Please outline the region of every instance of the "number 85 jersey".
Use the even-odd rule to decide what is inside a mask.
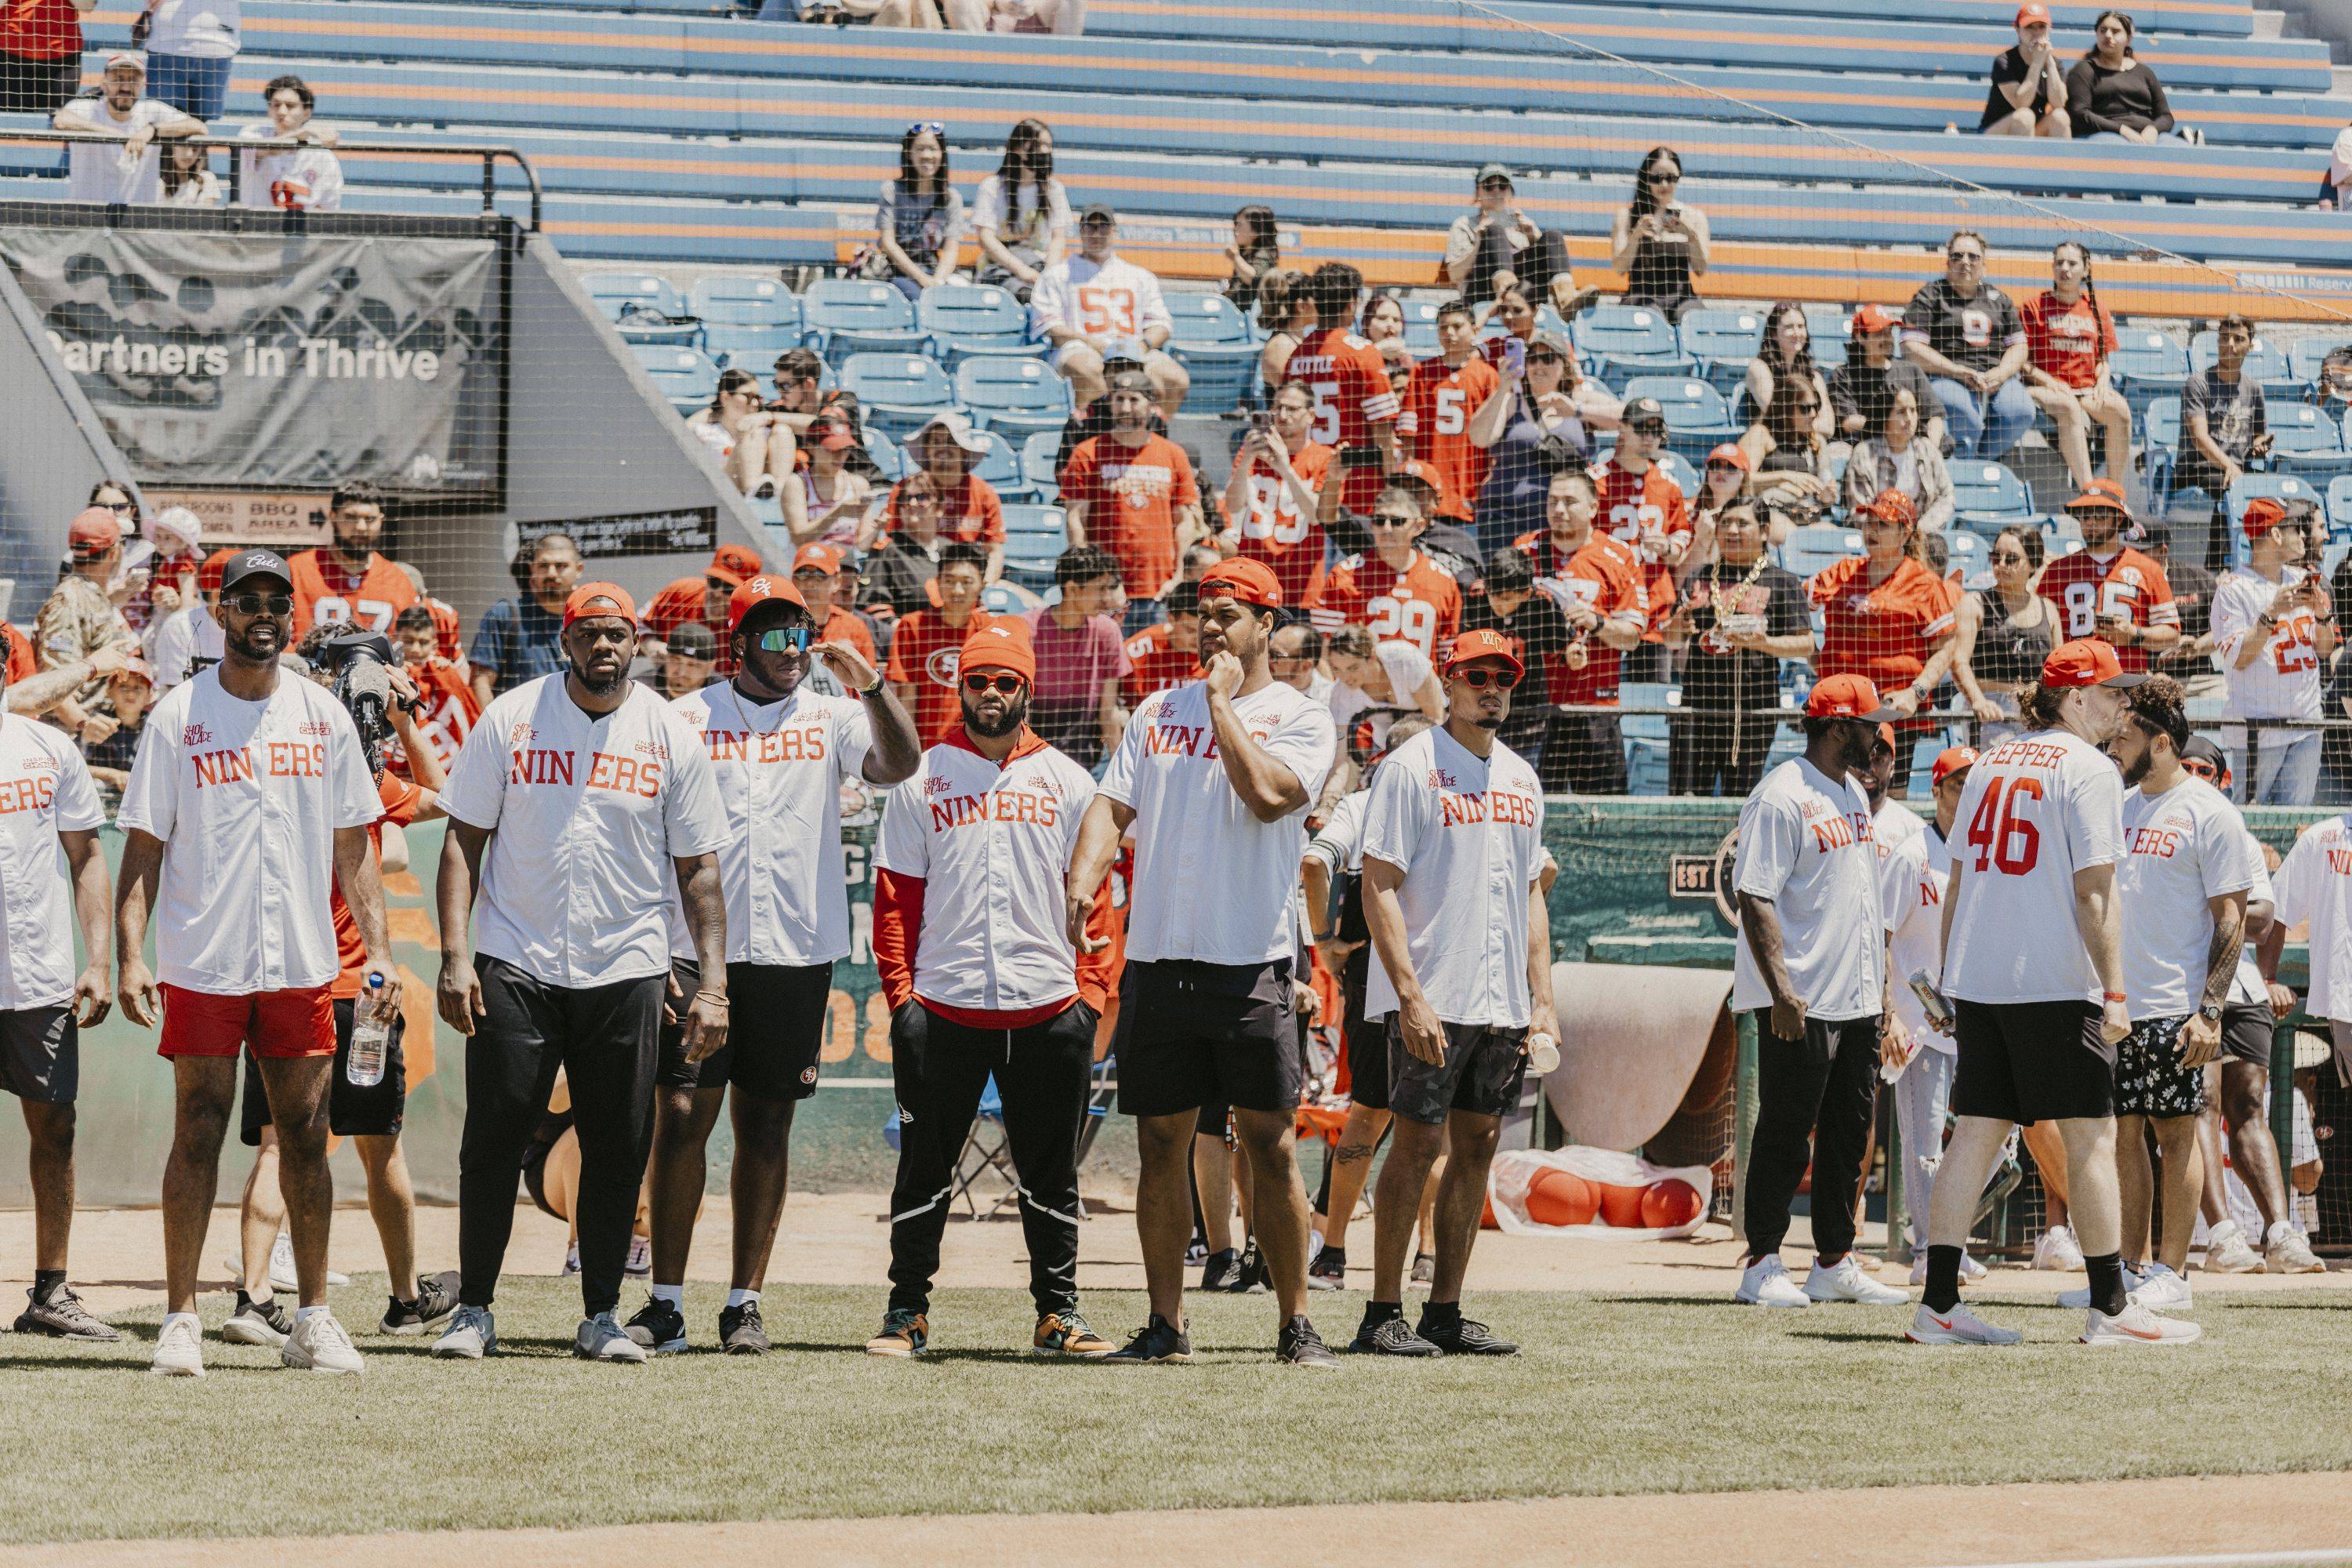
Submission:
[[[1958,805],[1951,851],[1953,904],[1942,986],[1948,995],[1990,1005],[2070,1000],[2098,1004],[2104,992],[2076,923],[2073,877],[2081,869],[2120,862],[2125,855],[2122,780],[2114,763],[2098,748],[2065,731],[2052,730],[2013,737],[1983,754],[1973,767]]]

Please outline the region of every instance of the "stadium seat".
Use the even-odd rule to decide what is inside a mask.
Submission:
[[[2330,534],[2352,535],[2352,476],[2338,476],[2328,482],[2326,512]]]
[[[1703,307],[1685,313],[1678,327],[1680,347],[1696,364],[1698,374],[1727,398],[1742,385],[1747,368],[1761,339],[1762,316],[1758,312]]]
[[[2178,398],[2189,371],[2188,353],[2177,340],[2163,331],[2139,328],[2118,328],[2118,346],[2109,358],[2112,380],[2137,415],[2144,416],[2155,401],[2169,395],[2175,401],[2174,421],[2178,425]]]
[[[874,352],[919,354],[924,349],[924,336],[916,327],[913,304],[891,284],[845,279],[823,279],[812,284],[803,300],[803,322],[809,331],[820,335],[822,354],[837,368],[850,353]]]
[[[1059,432],[1074,409],[1067,384],[1047,364],[1037,359],[987,355],[965,360],[955,371],[955,400],[986,428],[1002,431],[1013,439],[1039,431]]]
[[[1067,547],[1066,514],[1058,506],[1009,505],[1004,508],[1005,544],[1004,564],[1006,575],[1039,592],[1052,585],[1055,564]]]
[[[2266,411],[2266,426],[2273,437],[2273,462],[2279,471],[2298,475],[2322,484],[2337,474],[2352,473],[2352,453],[2345,449],[2342,429],[2329,410],[2308,403],[2269,403]]]
[[[580,280],[609,319],[617,317],[624,304],[635,302],[671,316],[686,314],[684,302],[675,288],[658,275],[642,272],[593,272],[582,274]]]
[[[1259,346],[1252,327],[1231,300],[1221,294],[1170,294],[1167,302],[1174,323],[1167,351],[1183,365],[1192,379],[1188,402],[1200,411],[1219,412],[1238,403],[1256,380]]]
[[[1060,437],[1059,430],[1040,430],[1027,436],[1022,445],[1022,468],[1029,490],[1041,500],[1051,503],[1058,495],[1058,474],[1055,465]]]
[[[1950,463],[1949,471],[1955,493],[1956,512],[1963,526],[1980,532],[1992,532],[2011,522],[2031,520],[2035,513],[2031,492],[2021,479],[2001,463],[1969,460]]]
[[[1663,712],[1627,711],[1621,716],[1620,728],[1625,750],[1630,795],[1654,796],[1665,795],[1668,779],[1668,719]],[[1667,684],[1660,682],[1622,682],[1618,700],[1626,710],[1660,710],[1675,702]]]
[[[950,371],[964,359],[978,354],[1044,355],[1049,345],[1029,340],[1027,310],[1011,290],[990,286],[944,285],[926,290],[917,304],[917,324],[929,338],[932,352]]]
[[[801,301],[776,279],[717,273],[698,280],[689,296],[689,310],[704,322],[706,342],[715,353],[723,352],[729,363],[766,373],[773,357],[800,346],[803,335]]]
[[[632,344],[632,353],[653,378],[659,390],[682,415],[709,405],[715,395],[719,373],[718,365],[706,354],[691,346]]]
[[[2177,395],[2154,397],[2142,413],[2143,482],[2151,510],[2161,513],[2169,500],[2181,437],[2181,400]]]
[[[1780,548],[1783,568],[1801,578],[1808,579],[1839,561],[1861,552],[1860,535],[1853,531],[1824,524],[1813,524],[1792,529]]]
[[[1809,327],[1811,351],[1817,365],[1824,373],[1843,366],[1847,361],[1851,341],[1852,311],[1844,307],[1826,304],[1807,304],[1802,307]]]
[[[1655,466],[1681,489],[1686,500],[1696,496],[1702,481],[1700,473],[1691,462],[1669,448],[1660,454]]]
[[[1020,504],[1034,503],[1035,490],[1025,476],[1019,453],[1001,432],[984,432],[990,443],[989,451],[979,459],[971,472],[993,489],[1003,502]]]
[[[626,343],[667,346],[705,347],[705,334],[702,323],[688,317],[673,317],[635,300],[620,301],[612,320],[617,332]]]
[[[1436,328],[1436,316],[1442,300],[1401,300],[1404,316],[1404,340],[1414,356],[1425,358],[1437,354],[1440,348]]]
[[[986,586],[981,596],[981,608],[992,616],[1012,617],[1024,616],[1043,607],[1043,599],[1040,594],[1024,584],[1006,578]]]
[[[909,353],[862,353],[848,354],[838,366],[841,388],[857,396],[867,427],[899,440],[953,405],[954,389],[945,372],[930,359]]]
[[[1741,428],[1733,423],[1723,395],[1707,382],[1685,376],[1637,375],[1627,381],[1622,395],[1626,402],[1644,396],[1655,398],[1666,413],[1669,448],[1695,462],[1703,462],[1706,452],[1718,444],[1738,439]]]
[[[886,486],[895,485],[911,471],[913,465],[899,442],[880,429],[869,425],[865,427],[863,437],[865,448],[877,465],[882,483]]]
[[[1693,366],[1677,340],[1674,324],[1663,312],[1645,307],[1598,306],[1570,323],[1570,339],[1595,367],[1595,374],[1614,390],[1636,376],[1682,374]]]
[[[2241,524],[2247,503],[2260,497],[2273,497],[2288,501],[2303,500],[2323,509],[2328,497],[2314,482],[2293,475],[2272,473],[2244,474],[2222,497],[2231,565],[2243,565],[2247,556],[2246,542]]]
[[[2290,348],[2289,358],[2292,373],[2309,388],[2315,388],[2321,378],[2323,363],[2327,354],[2337,348],[2352,347],[2352,341],[2339,336],[2314,336],[2299,340]]]

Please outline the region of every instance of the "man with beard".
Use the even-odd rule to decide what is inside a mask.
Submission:
[[[126,1017],[143,1028],[163,1017],[160,1050],[175,1069],[175,1136],[163,1182],[168,1303],[152,1371],[202,1376],[201,1325],[195,1312],[196,1268],[216,1189],[217,1157],[236,1093],[240,1047],[258,1058],[277,1129],[299,1301],[291,1334],[278,1349],[286,1366],[356,1374],[362,1362],[324,1300],[332,1190],[328,1166],[328,1094],[337,1043],[331,988],[340,968],[331,894],[340,888],[360,933],[370,1016],[388,1023],[398,1015],[401,983],[391,959],[380,878],[366,828],[383,815],[371,767],[351,718],[325,688],[280,670],[293,605],[289,567],[268,550],[247,550],[226,563],[216,609],[225,637],[223,660],[170,691],[149,721],[118,819],[126,835],[116,907],[120,997]],[[142,959],[151,911],[158,912],[160,987]]]
[[[725,1046],[697,1062],[687,1058],[682,1023],[665,1026],[656,1084],[651,1178],[652,1281],[648,1303],[626,1325],[630,1336],[656,1354],[686,1349],[682,1291],[693,1229],[705,1188],[705,1145],[732,1088],[734,1249],[729,1296],[719,1320],[719,1341],[729,1353],[762,1354],[769,1347],[758,1303],[787,1187],[790,1135],[797,1104],[814,1095],[834,964],[852,949],[839,804],[845,779],[885,789],[914,772],[921,757],[911,718],[862,652],[845,642],[816,641],[816,617],[793,582],[761,573],[735,589],[729,606],[735,679],[678,698],[672,705],[708,752],[727,828],[719,863],[727,916],[726,990],[735,1019]],[[703,982],[693,933],[675,905],[671,916],[671,994],[687,997]],[[852,696],[823,696],[807,681],[821,657]]]
[[[360,630],[393,634],[399,613],[422,600],[408,574],[376,551],[386,524],[382,494],[371,482],[351,481],[338,487],[329,500],[329,520],[333,540],[331,547],[302,551],[289,559],[296,604],[291,634],[299,643],[315,625],[343,622]]]
[[[526,683],[492,702],[467,738],[440,803],[450,819],[438,872],[439,1016],[468,1039],[460,1169],[460,1306],[434,1348],[436,1356],[478,1359],[497,1347],[491,1305],[513,1223],[517,1180],[561,1068],[568,1084],[581,1157],[575,1210],[584,1314],[573,1344],[582,1359],[643,1363],[647,1352],[616,1321],[615,1310],[647,1154],[670,954],[671,903],[681,896],[701,978],[690,997],[678,998],[684,1060],[697,1064],[727,1044],[727,927],[719,852],[727,845],[727,817],[701,737],[675,709],[626,677],[638,630],[635,601],[617,584],[598,581],[578,587],[563,605],[561,636],[567,668]]]
[[[1735,1300],[1766,1308],[1805,1308],[1819,1300],[1898,1304],[1905,1296],[1870,1279],[1853,1256],[1855,1213],[1846,1198],[1859,1184],[1880,1065],[1906,1055],[1905,1032],[1885,1006],[1886,924],[1869,802],[1856,776],[1868,768],[1877,724],[1897,718],[1865,676],[1841,673],[1819,680],[1806,700],[1804,753],[1768,772],[1742,805],[1732,875],[1740,926],[1731,1005],[1756,1014],[1759,1109],[1746,1175],[1747,1261]],[[1814,1263],[1802,1288],[1790,1279],[1779,1255],[1810,1152],[1812,1172]]]
[[[1543,795],[1533,767],[1496,740],[1525,665],[1507,637],[1487,629],[1458,637],[1446,660],[1447,721],[1398,745],[1377,772],[1366,812],[1362,851],[1364,919],[1375,959],[1368,976],[1367,1021],[1385,1019],[1393,1142],[1375,1194],[1375,1282],[1353,1349],[1392,1355],[1515,1354],[1517,1347],[1462,1313],[1461,1294],[1504,1114],[1517,1106],[1531,1037],[1557,1039],[1548,917],[1541,890]],[[1402,1313],[1404,1272],[1423,1185],[1442,1146],[1449,1156],[1435,1203],[1435,1270],[1417,1332]]]
[[[2146,671],[2153,656],[2177,644],[2181,637],[2180,616],[2162,567],[2146,554],[2121,542],[2123,531],[2131,521],[2119,487],[2110,480],[2095,480],[2087,490],[2068,503],[2067,511],[2077,521],[2084,542],[2082,550],[2053,558],[2035,590],[2057,608],[2063,639],[2102,638],[2117,650],[2120,669],[2130,674]]]
[[[1136,842],[1118,1033],[1120,1110],[1137,1118],[1140,1160],[1137,1207],[1151,1316],[1114,1360],[1132,1363],[1191,1360],[1182,1311],[1182,1263],[1192,1227],[1190,1154],[1201,1106],[1227,1104],[1252,1171],[1254,1219],[1279,1300],[1278,1361],[1325,1369],[1338,1364],[1305,1313],[1308,1209],[1296,1163],[1294,1124],[1303,1075],[1291,994],[1303,961],[1296,942],[1296,872],[1306,845],[1305,816],[1331,766],[1337,743],[1328,712],[1270,674],[1267,644],[1283,601],[1278,581],[1261,563],[1234,559],[1206,571],[1200,581],[1201,648],[1206,677],[1157,692],[1139,706],[1087,810],[1067,875],[1067,926],[1075,947],[1092,953],[1103,944],[1086,931],[1122,837]]]
[[[1063,924],[1059,882],[1096,788],[1089,773],[1027,727],[1035,657],[1021,626],[999,622],[976,628],[961,650],[961,726],[923,754],[920,769],[894,791],[884,816],[872,945],[891,1013],[892,1061],[900,1116],[899,1163],[891,1202],[891,1293],[882,1329],[866,1347],[876,1355],[920,1355],[929,1344],[929,1294],[957,1166],[984,1088],[993,1075],[1017,1178],[1036,1317],[1032,1353],[1097,1358],[1112,1350],[1076,1310],[1077,1137],[1085,1118],[1096,1030],[1109,975],[1101,952],[1081,957]]]

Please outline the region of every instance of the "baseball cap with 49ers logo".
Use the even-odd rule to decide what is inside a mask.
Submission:
[[[730,634],[740,627],[750,612],[760,605],[780,601],[807,612],[806,600],[788,577],[762,573],[750,577],[735,589],[729,601],[728,626]]]

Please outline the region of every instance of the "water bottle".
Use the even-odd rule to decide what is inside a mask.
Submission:
[[[390,1031],[389,1022],[373,1017],[373,1011],[384,983],[382,973],[370,973],[367,994],[355,1003],[355,1014],[347,1064],[347,1079],[356,1087],[366,1088],[377,1085],[384,1076]]]
[[[1535,1034],[1528,1039],[1526,1052],[1528,1063],[1528,1071],[1535,1076],[1545,1076],[1557,1069],[1561,1062],[1557,1040],[1549,1034]]]
[[[1953,1028],[1954,1016],[1948,1003],[1923,968],[1912,972],[1908,984],[1921,1005],[1926,1017],[1941,1032],[1949,1033]]]

